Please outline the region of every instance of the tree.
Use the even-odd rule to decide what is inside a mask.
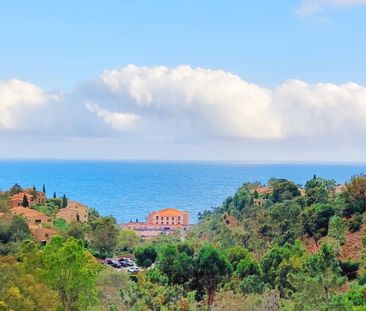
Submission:
[[[194,270],[194,266],[193,255],[188,248],[184,246],[180,247],[174,244],[168,244],[163,247],[159,253],[159,269],[168,277],[170,284],[178,284],[183,285],[189,282],[193,276]]]
[[[296,310],[335,310],[330,307],[331,298],[337,291],[344,282],[345,278],[340,276],[340,271],[341,271],[338,260],[334,256],[334,249],[325,243],[321,248],[319,252],[310,256],[306,263],[304,271],[296,274],[290,274],[288,279],[297,292],[293,294]]]
[[[23,217],[16,215],[12,218],[12,220],[9,228],[9,232],[11,236],[11,240],[16,242],[20,242],[29,238],[30,238],[30,233],[28,225]]]
[[[304,266],[303,257],[305,251],[300,241],[297,240],[293,245],[287,244],[283,246],[274,245],[262,258],[260,264],[262,272],[263,280],[270,288],[279,290],[282,297],[286,297],[288,291],[293,289],[291,285],[288,280],[288,275],[302,270],[303,264]]]
[[[29,207],[29,204],[27,196],[24,194],[23,199],[22,206],[26,208],[27,207]]]
[[[249,251],[245,248],[241,246],[233,246],[235,247],[228,248],[225,252],[225,254],[232,267],[234,271],[236,270],[238,265],[241,260],[246,259],[249,255]]]
[[[68,200],[65,194],[64,194],[62,198],[62,208],[68,207],[67,206]]]
[[[350,182],[346,183],[345,188],[342,194],[345,200],[345,205],[343,211],[343,217],[351,217],[355,213],[362,213],[366,211],[366,175],[358,175],[360,176],[353,177]]]
[[[273,202],[282,202],[286,200],[290,200],[294,198],[295,197],[302,195],[301,194],[297,185],[291,181],[290,181],[286,179],[274,179],[276,180],[272,180],[273,189],[272,198]]]
[[[224,277],[229,275],[231,271],[231,267],[227,260],[222,253],[219,253],[217,249],[213,246],[211,244],[207,244],[202,247],[199,252],[196,262],[197,275],[202,285],[205,289],[209,298],[207,302],[210,307],[214,301],[214,296],[219,283],[223,280]]]
[[[310,236],[314,238],[317,243],[320,238],[328,234],[329,219],[334,215],[334,211],[333,207],[329,204],[315,204],[306,208],[303,213],[304,228],[306,232]]]
[[[137,264],[142,266],[147,267],[151,266],[156,260],[157,256],[157,252],[154,246],[150,245],[145,245],[147,246],[140,246],[135,249],[134,253],[135,259],[136,257]]]
[[[42,192],[46,194],[46,188],[44,183],[42,187]]]
[[[334,181],[328,181],[324,179],[315,177],[314,175],[314,178],[306,182],[305,187],[305,192],[308,206],[317,203],[326,203],[328,199],[329,195],[329,189],[333,187],[335,183]]]
[[[289,243],[293,243],[303,233],[302,212],[302,207],[296,202],[291,201],[287,201],[282,203],[277,203],[270,209],[270,213],[272,225],[274,236],[274,242],[283,245],[288,242]]]
[[[53,198],[56,199],[57,197],[56,192],[53,193]]]
[[[76,239],[84,240],[85,236],[85,229],[84,224],[83,224],[79,222],[72,222],[67,229],[65,234],[67,238],[68,237],[72,237]]]
[[[54,311],[58,310],[60,302],[55,291],[52,290],[42,283],[32,274],[30,274],[35,271],[32,271],[24,269],[23,264],[16,261],[15,257],[0,257],[0,276],[1,280],[0,289],[0,310],[13,311]]]
[[[338,256],[339,251],[339,245],[344,245],[345,241],[344,234],[346,230],[346,225],[341,217],[337,216],[334,216],[330,218],[329,222],[329,226],[328,235],[334,238],[339,244],[337,247],[336,252]]]
[[[123,229],[119,231],[118,240],[118,248],[123,251],[132,251],[141,243],[141,239],[136,233],[136,232],[132,230]]]
[[[56,235],[41,251],[41,259],[42,263],[41,278],[47,285],[58,293],[65,311],[73,311],[81,309],[85,310],[89,306],[93,304],[95,300],[95,281],[98,264],[92,255],[84,249],[82,241],[70,237],[66,240],[62,237]]]
[[[97,220],[93,225],[92,240],[92,246],[96,248],[99,252],[100,256],[104,257],[106,254],[111,254],[118,243],[118,234],[119,232],[116,226],[116,220],[112,217],[102,217]]]
[[[238,274],[241,278],[245,278],[249,276],[254,275],[261,276],[261,273],[260,268],[257,262],[249,256],[246,258],[241,260],[237,266],[237,268],[236,270]]]

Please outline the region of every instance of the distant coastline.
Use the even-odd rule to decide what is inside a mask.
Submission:
[[[0,189],[8,189],[16,182],[26,185],[40,187],[44,182],[50,192],[57,191],[98,210],[103,216],[113,215],[119,224],[137,220],[145,221],[146,215],[152,211],[172,207],[189,211],[192,223],[196,223],[198,213],[220,205],[225,198],[230,195],[245,181],[258,181],[264,183],[273,176],[287,178],[293,180],[297,183],[302,184],[314,174],[331,179],[335,179],[337,183],[342,183],[348,180],[351,176],[366,172],[366,164],[319,164],[267,163],[263,164],[255,163],[242,164],[237,162],[189,161],[112,161],[44,160],[15,160],[10,161],[0,160]]]

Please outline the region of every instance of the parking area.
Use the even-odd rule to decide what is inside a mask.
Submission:
[[[131,274],[137,274],[143,270],[139,267],[138,267],[134,259],[132,258],[123,257],[119,258],[107,258],[102,262],[117,271],[121,271],[123,270]]]

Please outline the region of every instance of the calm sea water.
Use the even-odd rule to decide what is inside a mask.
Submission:
[[[102,215],[114,215],[119,222],[126,222],[130,220],[144,220],[148,212],[168,207],[173,207],[189,211],[191,215],[192,222],[197,222],[197,213],[219,205],[245,181],[259,181],[264,183],[271,177],[281,177],[290,179],[298,183],[303,184],[315,174],[322,177],[334,179],[339,183],[345,182],[352,176],[366,171],[366,165],[280,164],[252,164],[185,162],[115,162],[47,161],[0,161],[0,189],[7,189],[17,182],[26,188],[35,185],[39,190],[45,183],[48,196],[52,196],[54,190],[60,196],[64,194],[68,197],[86,204],[99,210]]]

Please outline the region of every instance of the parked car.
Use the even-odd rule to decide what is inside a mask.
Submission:
[[[131,267],[126,270],[130,273],[131,273],[135,274],[140,272],[140,269],[137,267]]]
[[[120,258],[119,261],[124,267],[131,267],[135,265],[134,261],[130,260],[132,259],[126,258]]]
[[[114,268],[122,268],[122,264],[116,260],[112,259],[108,259],[107,258],[106,263]]]

